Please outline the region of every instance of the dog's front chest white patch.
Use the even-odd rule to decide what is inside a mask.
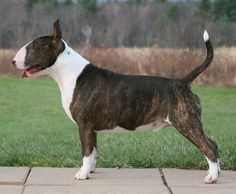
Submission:
[[[74,122],[75,122],[72,117],[70,109],[70,105],[73,99],[73,95],[76,83],[76,80],[75,80],[69,84],[66,88],[61,90],[61,95],[62,105],[68,117]]]
[[[77,53],[74,50],[67,46],[67,44],[63,41],[65,44],[65,50],[58,57],[55,63],[55,64],[48,68],[47,67],[46,73],[50,75],[57,83],[60,89],[62,105],[66,113],[70,119],[74,122],[75,122],[73,118],[70,110],[70,106],[73,99],[73,96],[76,85],[76,82],[78,77],[89,62]]]

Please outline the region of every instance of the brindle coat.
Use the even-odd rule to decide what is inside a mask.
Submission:
[[[193,143],[209,158],[213,161],[216,161],[218,157],[217,147],[215,143],[205,135],[202,129],[200,99],[191,90],[188,83],[183,79],[171,79],[159,77],[120,74],[99,68],[89,63],[78,78],[73,99],[70,108],[73,118],[80,127],[80,138],[82,145],[82,152],[84,156],[89,156],[96,145],[96,131],[107,129],[112,129],[118,126],[130,130],[135,130],[137,127],[151,123],[155,125],[155,121],[161,121],[169,116],[169,120],[176,129]]]
[[[148,124],[159,125],[162,121],[161,127],[171,124],[184,136],[194,144],[213,162],[217,162],[218,154],[216,143],[204,134],[201,119],[201,107],[199,98],[191,90],[191,82],[203,71],[208,67],[212,60],[213,56],[213,49],[209,38],[206,42],[207,52],[207,57],[203,63],[182,79],[172,79],[152,76],[130,75],[119,74],[108,70],[102,69],[91,64],[87,65],[77,79],[72,101],[70,105],[70,111],[73,118],[79,126],[79,130],[83,156],[89,156],[92,152],[94,147],[96,147],[96,132],[105,129],[112,129],[118,126],[130,130],[135,130],[137,127]],[[27,69],[24,71],[23,76],[28,76],[27,71],[42,70],[53,65],[57,58],[63,51],[65,47],[62,38],[58,21],[54,23],[54,30],[52,36],[41,37],[33,41],[26,46],[27,54],[25,60],[25,65]],[[13,64],[17,63],[13,59]],[[168,117],[169,122],[165,122]]]

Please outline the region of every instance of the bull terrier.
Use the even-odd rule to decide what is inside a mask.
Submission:
[[[185,137],[201,150],[206,157],[209,167],[208,173],[204,180],[205,183],[216,183],[220,170],[217,144],[204,133],[201,120],[201,107],[199,97],[191,91],[191,84],[194,79],[208,67],[213,58],[213,48],[207,31],[204,32],[203,37],[207,50],[207,55],[203,63],[181,79],[173,79],[154,76],[130,75],[117,73],[104,69],[98,67],[92,64],[71,48],[67,44],[62,38],[62,34],[58,20],[54,22],[52,35],[40,37],[30,42],[21,48],[16,54],[12,62],[17,68],[23,70],[22,77],[27,78],[37,77],[45,74],[51,76],[57,83],[60,89],[61,95],[62,105],[69,118],[79,126],[80,141],[82,146],[83,164],[79,171],[75,175],[75,179],[88,179],[89,173],[95,170],[97,155],[97,149],[96,132],[103,130],[110,130],[120,128],[132,131],[143,126],[150,128],[160,129],[169,126],[173,126]]]

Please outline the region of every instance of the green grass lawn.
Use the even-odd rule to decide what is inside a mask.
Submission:
[[[80,152],[80,144],[77,126],[71,122],[64,112],[61,106],[59,90],[56,84],[51,79],[23,80],[16,78],[0,77],[0,166],[46,166],[73,167],[81,165],[82,159]],[[207,163],[201,152],[190,143],[173,128],[169,127],[157,132],[150,131],[142,132],[110,133],[99,133],[98,138],[98,147],[100,155],[98,162],[98,167],[169,167],[206,169]],[[203,109],[203,120],[205,132],[218,143],[221,159],[221,165],[223,169],[232,169],[236,170],[236,89],[216,88],[203,88],[197,87],[193,89],[201,98]]]

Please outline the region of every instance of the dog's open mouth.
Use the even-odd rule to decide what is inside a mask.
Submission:
[[[40,65],[34,65],[24,70],[21,75],[22,78],[26,78],[30,77],[34,74],[38,72],[42,69],[42,66]]]

